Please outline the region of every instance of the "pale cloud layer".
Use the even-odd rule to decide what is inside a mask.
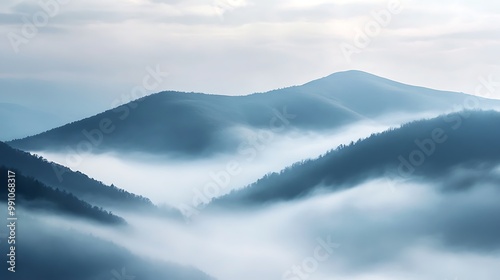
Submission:
[[[299,84],[343,70],[358,69],[406,83],[441,89],[473,93],[481,77],[492,75],[500,79],[500,57],[496,54],[500,44],[500,3],[493,1],[401,1],[401,11],[391,16],[387,24],[374,36],[370,36],[370,42],[347,60],[339,46],[343,43],[355,45],[355,37],[375,19],[374,12],[388,9],[394,1],[342,0],[287,1],[283,0],[124,0],[87,1],[75,0],[58,6],[58,11],[41,26],[34,37],[18,45],[19,53],[15,52],[11,43],[13,34],[22,35],[23,17],[30,21],[43,10],[38,1],[4,1],[0,5],[0,60],[0,95],[9,102],[23,103],[23,94],[8,86],[15,82],[27,84],[43,81],[48,85],[37,92],[53,99],[62,94],[73,94],[93,104],[99,110],[110,107],[113,100],[138,85],[146,74],[145,68],[159,65],[171,75],[154,91],[169,90],[192,91],[233,95],[246,94]],[[41,3],[52,3],[56,0],[42,0]],[[68,92],[67,88],[73,86],[76,90]],[[495,95],[500,98],[500,88]]]

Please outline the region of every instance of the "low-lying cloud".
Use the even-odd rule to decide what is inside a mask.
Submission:
[[[51,161],[61,164],[82,172],[109,185],[113,184],[130,192],[148,197],[155,203],[165,203],[174,206],[181,204],[192,204],[194,198],[202,193],[203,199],[196,199],[201,202],[223,195],[234,189],[240,188],[252,183],[266,174],[272,172],[278,172],[282,169],[296,162],[310,158],[314,158],[341,144],[347,144],[357,139],[366,137],[373,133],[384,131],[393,124],[386,121],[378,122],[368,121],[359,123],[333,131],[323,133],[298,131],[282,134],[267,130],[253,130],[245,128],[235,129],[241,135],[245,135],[234,154],[221,154],[209,158],[197,159],[168,159],[145,155],[109,154],[92,155],[94,154],[79,155],[82,159],[80,165],[72,166],[68,159],[75,155],[40,151],[36,153]],[[205,191],[208,184],[217,185],[217,190]]]
[[[128,214],[124,216],[132,227],[128,231],[97,228],[83,224],[72,224],[80,230],[114,242],[140,256],[196,267],[220,280],[240,279],[244,280],[263,279],[302,279],[300,275],[320,280],[333,279],[453,279],[477,279],[494,280],[500,271],[497,264],[500,257],[500,241],[496,219],[500,209],[497,203],[500,193],[496,186],[479,184],[472,188],[459,192],[442,192],[436,183],[398,182],[396,189],[384,178],[371,180],[344,191],[318,194],[299,200],[273,204],[249,211],[244,209],[227,211],[223,210],[205,212],[190,224],[166,219]],[[314,256],[322,256],[320,261]]]

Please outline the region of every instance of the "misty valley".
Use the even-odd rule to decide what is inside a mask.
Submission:
[[[347,71],[336,73],[304,84],[250,95],[235,96],[173,91],[165,91],[118,103],[114,108],[64,124],[46,120],[45,124],[52,128],[40,133],[36,124],[0,141],[0,188],[2,221],[9,222],[0,231],[1,279],[24,280],[139,280],[180,279],[184,280],[327,279],[369,280],[388,279],[469,279],[496,280],[500,274],[500,100],[461,93],[434,90],[405,84],[360,71]]]

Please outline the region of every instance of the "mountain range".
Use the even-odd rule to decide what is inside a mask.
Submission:
[[[326,218],[315,224],[310,212],[297,212],[297,205],[333,195],[345,196],[349,190],[364,190],[364,183],[383,181],[379,185],[429,186],[428,191],[440,195],[431,204],[436,223],[450,226],[424,226],[421,220],[434,218],[428,213],[416,218],[408,236],[422,234],[424,241],[439,236],[439,249],[453,243],[453,250],[468,248],[475,252],[496,251],[500,246],[500,227],[493,219],[499,208],[491,203],[475,204],[478,196],[474,191],[492,190],[489,198],[499,197],[500,135],[500,101],[481,98],[461,93],[440,91],[403,84],[360,71],[348,71],[334,74],[302,85],[244,96],[227,96],[167,91],[147,96],[96,115],[25,138],[0,143],[0,181],[7,181],[7,169],[16,172],[16,198],[19,224],[19,279],[83,280],[136,279],[186,279],[194,280],[217,279],[214,267],[220,261],[225,268],[234,265],[225,262],[246,255],[250,269],[256,269],[251,260],[269,257],[279,259],[288,256],[287,237],[330,232],[340,233],[351,252],[346,255],[346,262],[371,240],[360,239],[356,244],[349,243],[349,236],[356,236],[375,220],[378,231],[387,225],[391,231],[401,230],[403,238],[391,242],[406,241],[403,230],[388,217],[371,216],[372,212],[363,212],[364,222],[355,225],[356,231],[342,235],[344,228],[352,228],[350,221],[342,224],[326,214]],[[70,155],[77,153],[102,154],[106,153],[155,155],[167,159],[183,157],[183,164],[199,164],[215,155],[234,155],[247,131],[259,130],[301,134],[345,131],[359,123],[373,124],[388,118],[397,124],[388,130],[338,146],[334,144],[320,156],[306,158],[277,172],[269,172],[253,183],[236,188],[227,194],[216,196],[204,211],[206,219],[185,224],[182,210],[154,204],[149,198],[101,181],[36,154],[47,151]],[[270,248],[245,243],[245,238],[266,239],[265,229],[259,227],[261,219],[270,229],[277,225],[281,239]],[[440,204],[468,208],[473,218],[461,220],[459,214],[435,213],[434,207]],[[378,242],[379,250],[362,252],[355,265],[367,265],[388,247]],[[11,120],[16,114],[27,115],[26,122],[35,117],[24,110],[12,110],[10,105],[0,104],[0,114]],[[362,207],[357,205],[341,212],[347,220]],[[293,220],[293,226],[264,217],[269,216]],[[53,126],[49,118],[40,117],[41,127]],[[242,249],[235,254],[227,244],[238,244]],[[145,176],[139,172],[120,175],[126,178]],[[176,188],[174,184],[161,190],[167,192]],[[346,202],[338,200],[338,205],[327,206],[343,207]],[[7,197],[7,189],[1,189],[0,195]],[[276,145],[284,153],[294,152]],[[472,109],[466,100],[473,100],[475,105]],[[410,116],[412,122],[398,123]],[[316,142],[311,141],[300,144],[314,146]],[[294,238],[293,244],[299,247],[303,245]],[[199,262],[200,256],[206,256],[207,262]],[[10,279],[2,269],[1,278]],[[142,188],[152,187],[145,180]],[[228,259],[216,260],[215,256],[223,256]],[[46,256],[57,255],[57,261]],[[183,253],[196,251],[196,256]],[[466,195],[457,199],[456,193]],[[345,264],[344,269],[354,270]]]
[[[215,201],[215,205],[255,205],[302,198],[320,190],[337,191],[361,184],[367,180],[384,177],[393,180],[428,180],[441,182],[443,191],[456,191],[465,190],[479,182],[488,182],[499,185],[500,177],[494,171],[500,163],[500,149],[496,143],[500,143],[500,130],[491,127],[500,127],[500,113],[496,111],[465,111],[440,116],[432,119],[415,121],[396,129],[389,130],[332,150],[316,159],[304,160],[284,169],[280,172],[269,174],[244,189],[235,191]],[[460,180],[449,180],[457,170],[475,169],[477,173],[465,173],[460,176]]]
[[[359,71],[348,71],[334,74],[303,85],[244,96],[226,96],[195,93],[163,92],[151,95],[94,116],[53,129],[37,135],[8,142],[12,146],[23,150],[38,151],[42,150],[84,153],[101,153],[105,152],[130,153],[137,152],[188,157],[200,157],[209,156],[215,153],[230,153],[236,151],[243,138],[238,128],[267,129],[279,128],[284,132],[295,129],[304,132],[337,129],[358,122],[368,120],[374,121],[385,116],[404,114],[444,113],[453,110],[456,105],[463,105],[468,95],[461,93],[447,92],[406,85]],[[477,98],[478,108],[489,109],[500,106],[500,101]]]

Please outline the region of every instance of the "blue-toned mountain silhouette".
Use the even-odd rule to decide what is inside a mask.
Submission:
[[[372,178],[430,180],[441,184],[444,191],[453,191],[464,190],[480,182],[500,184],[500,176],[493,171],[500,163],[500,111],[465,111],[444,115],[433,119],[416,121],[404,125],[400,128],[390,130],[330,151],[319,158],[299,162],[277,173],[269,174],[246,188],[231,193],[215,201],[214,205],[248,205],[296,199],[307,196],[315,191],[322,190],[339,190],[351,187]],[[462,169],[472,171],[459,176],[460,180],[447,178],[458,178],[450,175]]]
[[[55,229],[52,221],[56,216],[58,220],[85,221],[99,227],[105,226],[115,230],[130,232],[134,230],[126,221],[108,210],[115,209],[124,212],[140,213],[176,221],[180,218],[180,213],[170,209],[159,208],[151,203],[149,199],[130,193],[113,186],[107,186],[79,172],[74,172],[65,167],[49,162],[42,158],[10,147],[0,141],[0,179],[7,183],[7,170],[16,172],[15,209],[19,223],[16,228],[18,244],[16,244],[16,260],[18,264],[16,272],[16,279],[42,279],[65,280],[69,279],[98,280],[118,279],[115,277],[136,277],[142,279],[177,279],[208,280],[213,278],[194,268],[141,257],[113,243],[68,227],[58,225]],[[0,273],[1,279],[11,279],[12,273],[4,269]],[[8,244],[1,239],[0,248],[3,252],[9,252]],[[57,269],[54,269],[54,259],[47,256],[58,256]],[[7,188],[1,188],[0,195],[7,197]],[[8,257],[4,254],[0,259],[5,263]],[[36,212],[43,219],[33,217]],[[1,206],[7,207],[6,203],[0,203]],[[62,173],[54,172],[61,169]]]
[[[32,155],[26,152],[15,149],[0,141],[0,166],[17,170],[27,177],[33,178],[45,185],[51,188],[59,190],[75,196],[79,199],[94,206],[100,207],[112,211],[145,211],[152,215],[167,216],[173,218],[181,218],[180,214],[177,210],[169,208],[165,206],[159,207],[153,204],[148,198],[131,193],[112,185],[106,185],[99,181],[88,177],[87,175],[77,171],[73,171],[66,167],[56,163],[50,162],[40,156]]]
[[[114,225],[125,224],[125,220],[99,207],[93,206],[88,203],[81,200],[66,191],[57,189],[53,189],[34,179],[23,175],[16,170],[7,168],[0,166],[0,179],[7,183],[7,171],[15,172],[16,188],[15,193],[19,212],[21,207],[33,211],[43,211],[49,213],[60,215],[65,215],[84,218],[106,224]],[[0,193],[3,197],[7,197],[8,193],[8,188],[1,188]]]
[[[195,93],[163,92],[149,96],[102,113],[34,136],[9,142],[14,147],[24,150],[37,151],[42,150],[92,152],[144,152],[154,154],[173,154],[183,156],[198,156],[227,151],[235,150],[241,141],[241,136],[230,129],[237,127],[244,127],[266,129],[273,127],[282,127],[307,131],[314,131],[338,128],[359,121],[394,114],[403,113],[407,114],[429,112],[445,113],[451,110],[454,105],[463,105],[467,94],[439,91],[406,85],[359,71],[348,71],[339,73],[299,86],[244,96],[224,96]],[[500,105],[498,101],[477,98],[479,108],[488,108]]]

